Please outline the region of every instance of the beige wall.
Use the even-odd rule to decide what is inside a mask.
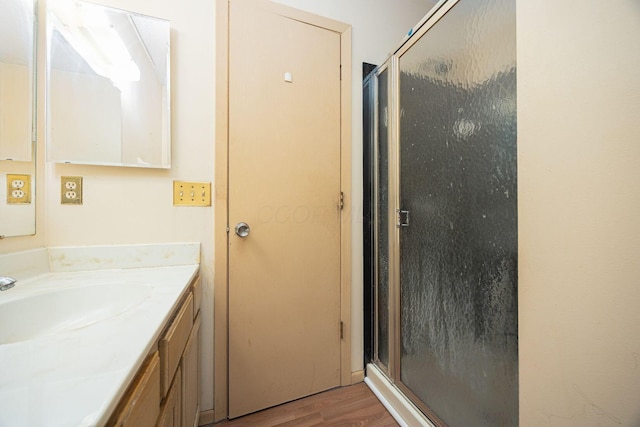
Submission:
[[[520,426],[640,426],[640,124],[640,4],[636,1],[554,0],[522,1],[517,2],[518,54],[519,236],[520,398]]]

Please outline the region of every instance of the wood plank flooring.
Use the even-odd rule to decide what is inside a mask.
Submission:
[[[284,426],[309,427],[316,426],[339,427],[358,427],[362,426],[379,427],[392,427],[399,426],[386,409],[364,383],[340,388],[324,392],[229,421],[225,421],[215,424],[215,427],[265,427]]]

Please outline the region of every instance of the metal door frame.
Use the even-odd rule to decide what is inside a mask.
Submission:
[[[389,366],[385,366],[380,360],[378,356],[379,350],[378,333],[379,316],[378,312],[379,258],[379,247],[378,243],[379,227],[379,167],[379,162],[378,162],[380,138],[379,133],[379,81],[378,76],[385,71],[388,73],[388,79],[387,90],[389,95],[391,94],[392,84],[392,69],[388,61],[377,69],[374,76],[373,93],[374,102],[373,125],[374,144],[373,145],[373,197],[374,239],[374,272],[373,276],[374,290],[374,333],[373,337],[374,349],[374,362],[385,374],[390,375],[390,367],[394,366],[393,357],[392,336],[393,312],[389,310],[388,345]],[[388,129],[387,152],[389,154],[392,147],[390,142],[393,130],[393,107],[391,102],[388,103]],[[389,270],[388,297],[389,303],[393,300],[391,292],[391,270]],[[392,260],[390,251],[388,250],[389,269],[391,268]],[[388,172],[392,163],[387,160],[388,168]],[[390,198],[388,198],[388,206],[392,204]],[[391,222],[392,217],[388,217],[388,222]],[[389,185],[389,176],[387,179]],[[391,97],[387,98],[391,101]]]

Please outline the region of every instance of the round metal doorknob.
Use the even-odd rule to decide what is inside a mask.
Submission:
[[[242,238],[243,238],[248,236],[250,232],[250,228],[248,224],[243,222],[239,222],[235,227],[235,231],[236,235]]]

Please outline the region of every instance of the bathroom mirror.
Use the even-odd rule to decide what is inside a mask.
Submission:
[[[30,162],[32,160],[33,100],[34,29],[34,5],[33,0],[0,0],[0,58],[0,160],[6,160]]]
[[[170,25],[166,20],[76,0],[49,0],[47,6],[47,128],[48,132],[47,160],[51,162],[158,168],[170,168]]]
[[[35,234],[35,149],[34,112],[35,97],[34,80],[35,24],[35,0],[0,0],[0,238]],[[11,197],[14,190],[19,197]],[[14,174],[19,177],[7,177]]]

